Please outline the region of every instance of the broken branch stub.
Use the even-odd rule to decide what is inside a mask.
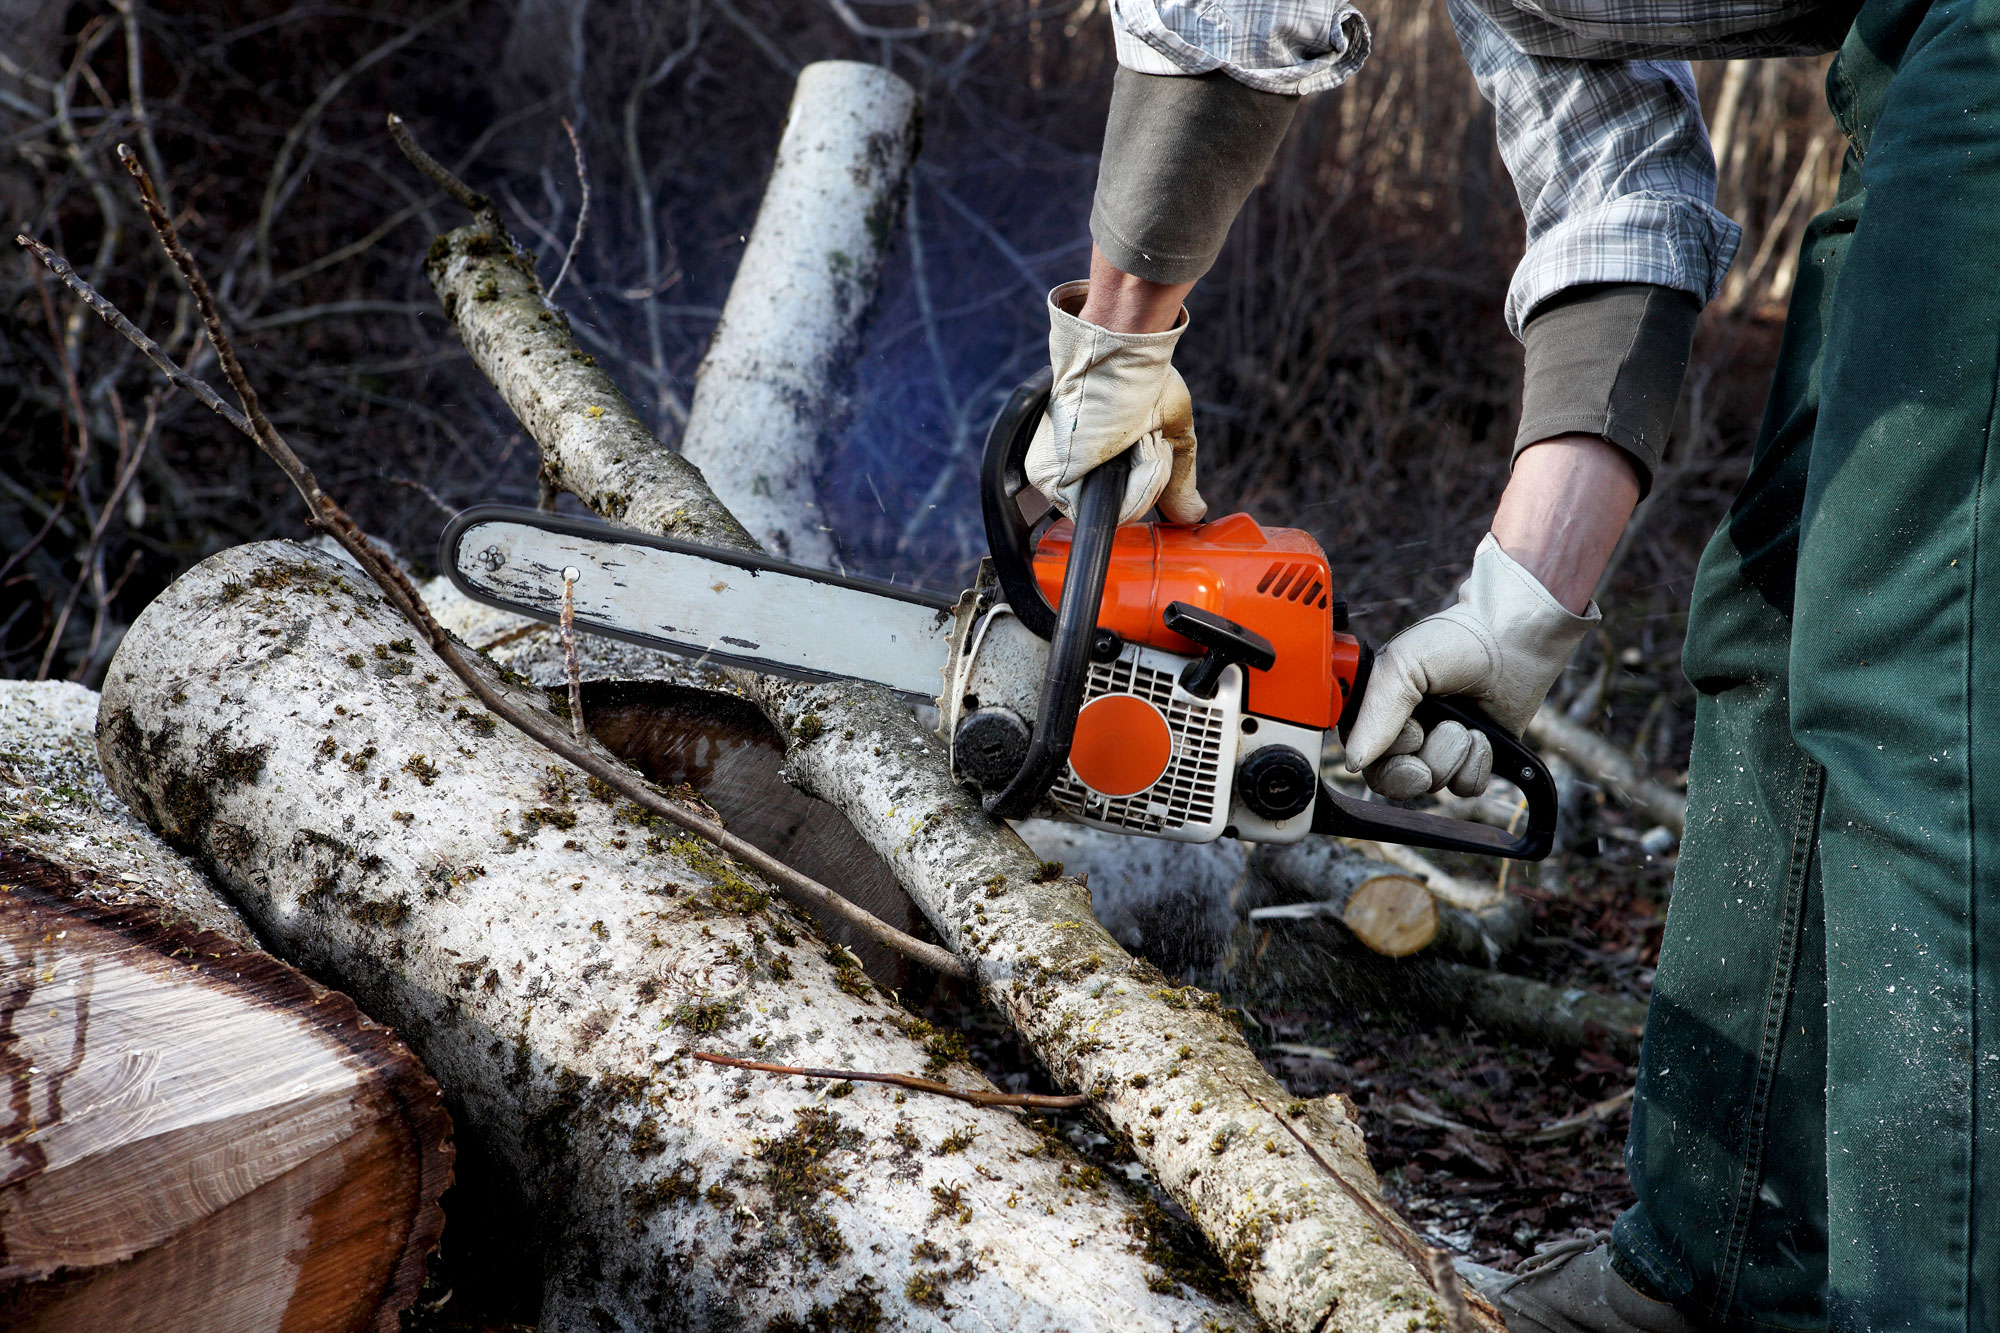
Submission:
[[[106,773],[136,811],[215,869],[261,931],[398,1028],[448,1090],[456,1116],[507,1170],[546,1252],[544,1328],[834,1327],[837,1312],[886,1328],[1009,1327],[1023,1330],[1248,1327],[1246,1311],[1180,1289],[1138,1251],[1129,1199],[1012,1113],[874,1085],[811,1083],[696,1063],[695,1048],[824,1068],[924,1071],[968,1090],[995,1091],[942,1035],[921,1025],[824,943],[764,880],[607,791],[490,716],[351,566],[310,548],[276,541],[224,551],[183,576],[135,621],[111,666],[98,733]],[[535,692],[491,680],[524,701]]]
[[[834,546],[818,497],[815,479],[825,441],[847,418],[845,391],[865,315],[875,296],[917,141],[918,100],[908,83],[879,66],[843,61],[808,64],[800,73],[758,216],[697,379],[681,450],[764,548],[791,559],[824,567],[833,564]]]

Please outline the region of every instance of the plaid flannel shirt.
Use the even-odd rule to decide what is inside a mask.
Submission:
[[[1479,87],[1495,109],[1499,144],[1527,221],[1527,248],[1509,286],[1507,325],[1516,336],[1539,304],[1568,287],[1598,283],[1649,283],[1688,292],[1704,304],[1716,294],[1738,247],[1741,228],[1714,208],[1715,169],[1688,59],[1799,54],[1832,49],[1850,24],[1857,0],[1447,0],[1451,19]],[[1254,89],[1302,95],[1337,87],[1368,55],[1368,25],[1348,0],[1112,0],[1119,63],[1144,74],[1198,74],[1220,69]]]

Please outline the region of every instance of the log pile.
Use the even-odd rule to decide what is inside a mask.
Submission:
[[[1247,1314],[1185,1289],[1151,1261],[1134,1203],[1014,1114],[871,1085],[818,1084],[697,1063],[697,1050],[790,1064],[919,1073],[990,1091],[949,1037],[914,1020],[751,872],[595,793],[582,776],[490,719],[347,564],[301,546],[273,542],[220,553],[180,580],[133,624],[108,678],[100,727],[106,772],[137,811],[210,862],[261,932],[397,1026],[449,1090],[452,1108],[506,1168],[547,1252],[544,1327],[836,1326],[864,1315],[898,1329],[980,1325],[1052,1330],[1246,1326]]]
[[[444,1221],[437,1199],[451,1179],[450,1127],[435,1084],[392,1032],[364,1018],[352,1003],[260,950],[243,921],[189,865],[137,824],[99,777],[92,750],[97,697],[76,685],[0,684],[0,946],[0,1074],[10,1090],[8,1116],[0,1125],[0,1323],[17,1330],[149,1330],[220,1333],[288,1328],[389,1333],[418,1290]]]

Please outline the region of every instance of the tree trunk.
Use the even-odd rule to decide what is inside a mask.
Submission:
[[[17,812],[0,838],[0,1065],[12,1097],[0,1140],[0,1324],[16,1330],[206,1333],[278,1333],[283,1328],[390,1333],[419,1288],[444,1221],[437,1199],[451,1179],[450,1127],[435,1084],[393,1033],[363,1018],[353,1004],[257,949],[245,925],[184,862],[144,831],[103,788],[90,754],[97,698],[78,686],[0,684],[0,805]]]
[[[447,1086],[454,1110],[514,1176],[548,1255],[545,1329],[800,1327],[1111,1329],[1245,1325],[1243,1313],[1180,1288],[1141,1254],[1130,1200],[1011,1113],[868,1084],[834,1086],[695,1062],[695,1050],[822,1067],[911,1072],[933,1066],[958,1087],[991,1086],[955,1058],[949,1037],[915,1022],[758,880],[699,843],[591,793],[582,775],[490,719],[349,566],[302,546],[271,542],[220,553],[183,577],[137,618],[110,669],[99,734],[106,770],[136,810],[211,864],[261,930],[400,1029]]]
[[[681,451],[761,545],[792,560],[832,566],[836,549],[815,488],[823,441],[836,434],[847,417],[845,386],[894,230],[917,137],[918,105],[914,89],[884,68],[846,60],[808,64],[800,74],[768,186],[710,347],[700,368]]]
[[[1423,1243],[1383,1205],[1359,1126],[1336,1101],[1316,1100],[1290,1121],[1332,1169],[1291,1148],[1278,1118],[1290,1102],[1211,995],[1169,986],[1155,968],[1132,957],[1092,918],[1087,887],[1069,877],[1046,878],[1039,859],[951,777],[943,742],[921,730],[911,712],[881,691],[852,683],[813,686],[741,674],[736,684],[786,736],[794,784],[835,806],[887,863],[947,945],[966,957],[986,998],[1009,1019],[1061,1083],[1095,1093],[1097,1111],[1234,1264],[1258,1314],[1280,1331],[1404,1329],[1437,1305]],[[426,269],[472,356],[575,494],[606,517],[632,527],[746,550],[755,547],[693,469],[650,438],[608,377],[588,363],[506,243],[475,226],[440,237]]]

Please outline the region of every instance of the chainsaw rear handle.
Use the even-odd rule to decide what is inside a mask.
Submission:
[[[1091,471],[1082,481],[1075,522],[1075,531],[1033,728],[1025,761],[1004,789],[983,801],[987,812],[1001,819],[1025,818],[1040,802],[1068,760],[1088,678],[1091,656],[1130,459],[1122,453]]]
[[[1558,798],[1554,780],[1542,760],[1470,700],[1460,697],[1424,696],[1411,715],[1427,733],[1442,722],[1456,722],[1487,737],[1493,749],[1493,773],[1518,785],[1526,800],[1525,827],[1516,833],[1475,822],[1344,796],[1322,780],[1313,819],[1312,832],[1341,837],[1365,838],[1417,847],[1534,860],[1546,858],[1553,846],[1558,813]]]

